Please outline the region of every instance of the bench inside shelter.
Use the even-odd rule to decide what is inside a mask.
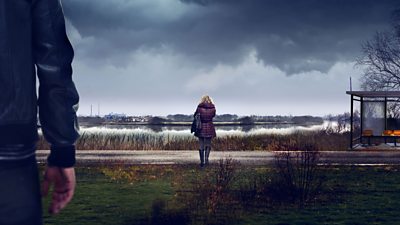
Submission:
[[[400,139],[400,130],[384,130],[381,135],[374,135],[373,130],[367,129],[366,129],[362,131],[361,139],[360,141],[362,145],[364,139],[368,145],[371,146],[373,142],[374,143],[385,143],[385,144],[389,143],[393,143],[396,148],[397,144],[397,140]]]

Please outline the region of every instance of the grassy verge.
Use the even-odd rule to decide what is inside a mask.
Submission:
[[[400,206],[400,175],[398,167],[334,167],[325,169],[328,181],[321,199],[305,208],[293,208],[285,206],[279,208],[265,209],[261,210],[257,213],[243,219],[242,224],[350,224],[400,224],[400,219],[398,216],[398,209]]]
[[[123,224],[142,224],[147,223],[147,218],[150,212],[152,203],[157,199],[171,199],[174,193],[168,180],[164,177],[159,179],[147,177],[133,184],[124,180],[116,180],[104,174],[101,168],[77,168],[78,185],[73,202],[60,214],[56,216],[51,216],[46,212],[46,208],[49,204],[50,197],[46,198],[44,202],[44,218],[45,224],[66,225],[77,224],[81,225],[98,224],[116,225]]]
[[[197,218],[189,218],[193,224],[208,216],[209,210],[199,211],[200,215],[192,212],[196,207],[192,203],[192,208],[184,209],[186,204],[183,200],[189,201],[191,193],[189,187],[194,180],[201,180],[214,172],[216,168],[201,170],[194,166],[122,166],[103,167],[77,168],[78,186],[74,200],[59,216],[51,217],[45,212],[45,224],[81,224],[85,225],[94,224],[156,224],[160,221],[172,224],[173,221],[188,221],[187,216],[196,214]],[[360,167],[337,166],[321,168],[325,177],[326,181],[319,195],[303,207],[288,203],[282,204],[277,203],[269,204],[244,204],[228,198],[220,198],[228,204],[213,212],[213,216],[232,216],[233,220],[222,220],[234,224],[400,224],[398,213],[400,206],[400,167],[396,166],[387,167]],[[249,167],[239,166],[233,181],[231,191],[238,191],[244,182],[251,184],[250,178],[256,176],[268,179],[271,169],[267,167]],[[186,189],[186,197],[182,194]],[[45,206],[49,205],[46,199]]]

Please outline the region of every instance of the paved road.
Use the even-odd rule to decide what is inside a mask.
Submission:
[[[198,151],[134,151],[114,150],[110,151],[106,150],[79,150],[77,153],[77,163],[82,165],[106,163],[116,163],[123,162],[129,164],[191,164],[198,163],[199,159]],[[320,156],[320,163],[325,164],[355,164],[359,165],[400,164],[400,151],[344,151],[342,152],[322,152]],[[219,152],[215,151],[210,153],[210,163],[216,163],[219,159],[231,157],[245,165],[263,165],[270,164],[273,162],[276,152],[242,151],[243,152],[233,151],[229,151]],[[49,152],[46,150],[37,150],[37,157],[39,162],[44,162]]]

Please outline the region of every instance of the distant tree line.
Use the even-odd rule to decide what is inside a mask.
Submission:
[[[90,116],[79,116],[78,118],[78,122],[81,124],[103,124],[101,123],[105,122],[105,118],[97,116],[94,117]]]
[[[165,117],[159,116],[150,116],[140,117],[140,121],[134,116],[125,116],[103,117],[99,117],[79,116],[79,122],[83,124],[101,124],[106,122],[121,123],[128,123],[143,122],[154,125],[177,122],[193,122],[193,115],[179,114],[173,114]],[[259,116],[255,115],[247,116],[239,116],[235,114],[222,114],[220,115],[216,115],[213,122],[232,122],[239,123],[245,125],[249,125],[254,124],[259,122],[282,123],[294,123],[298,124],[313,123],[322,123],[324,119],[320,117],[306,116]]]
[[[238,122],[242,124],[253,124],[257,122],[285,123],[295,123],[299,124],[308,123],[323,123],[323,117],[303,116],[260,116],[256,115],[246,116],[239,116],[235,114],[221,114],[216,116],[214,119],[215,122]],[[171,122],[191,122],[193,119],[193,115],[176,114],[172,115],[169,115],[165,118]]]
[[[292,118],[291,122],[298,124],[311,123],[323,123],[323,119],[321,117],[305,116],[296,116]]]

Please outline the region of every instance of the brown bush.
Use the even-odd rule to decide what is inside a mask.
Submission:
[[[238,163],[229,158],[227,159],[221,159],[216,167],[212,167],[204,171],[200,171],[192,180],[188,181],[188,185],[181,185],[178,191],[179,196],[177,200],[180,204],[184,204],[186,209],[191,213],[192,222],[195,224],[227,224],[237,219],[240,215],[240,204],[233,194],[233,183],[235,179]]]
[[[271,183],[268,189],[267,194],[273,201],[298,203],[300,207],[302,207],[316,196],[320,192],[325,179],[321,174],[318,167],[319,151],[315,145],[309,143],[305,143],[302,145],[291,145],[281,146],[282,152],[278,153],[275,158],[275,171],[272,177]],[[293,149],[298,151],[289,151]]]

